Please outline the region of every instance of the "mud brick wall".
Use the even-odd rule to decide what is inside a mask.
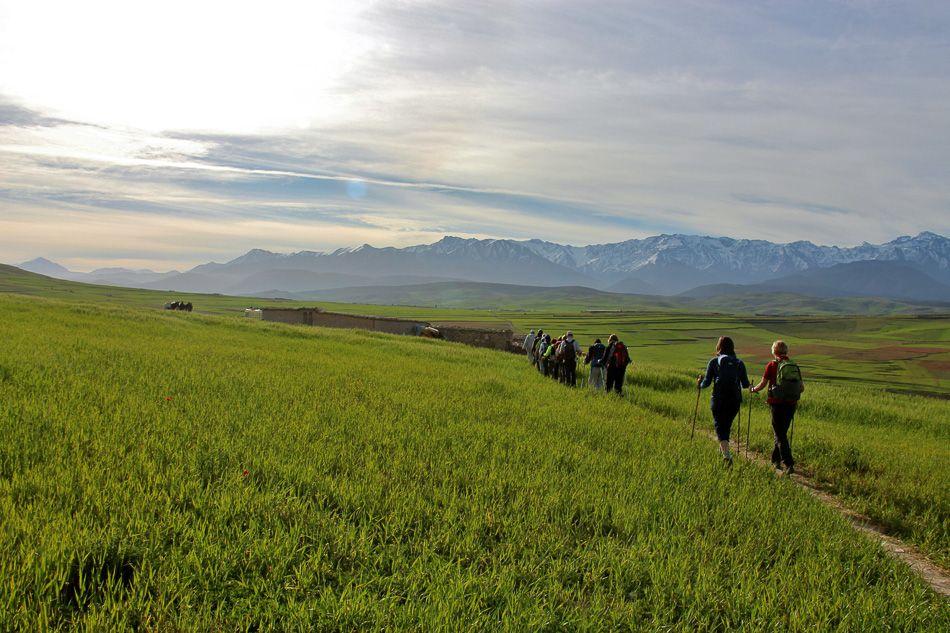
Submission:
[[[462,343],[473,346],[501,350],[508,350],[513,339],[513,332],[509,330],[483,330],[467,328],[439,327],[440,332],[445,340]]]
[[[307,311],[299,309],[284,309],[266,308],[262,310],[261,317],[263,321],[276,322],[294,324],[307,324]]]
[[[416,336],[429,324],[425,322],[386,317],[378,317],[327,312],[314,308],[263,308],[262,313],[262,320],[266,321],[336,328],[359,329],[395,334]],[[437,328],[445,340],[466,344],[471,346],[510,351],[514,333],[510,330],[492,330],[462,327],[441,326]]]
[[[429,324],[423,322],[381,317],[351,315],[327,312],[316,312],[306,324],[318,326],[338,328],[361,329],[403,335],[418,335],[422,328]]]
[[[264,308],[262,312],[262,319],[266,321],[337,328],[358,329],[405,335],[417,335],[422,328],[429,324],[422,322],[392,318],[355,315],[337,313],[308,308],[295,309],[291,308]]]

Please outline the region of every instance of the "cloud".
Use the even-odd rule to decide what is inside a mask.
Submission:
[[[116,228],[122,213],[129,221],[112,242],[127,238],[137,221],[175,220],[179,227],[217,225],[218,232],[195,229],[207,243],[166,251],[189,261],[222,249],[234,254],[245,247],[326,248],[363,243],[400,244],[445,232],[494,237],[539,237],[563,243],[607,242],[671,231],[781,240],[806,239],[849,244],[930,230],[950,231],[950,184],[944,174],[950,151],[950,4],[933,2],[888,3],[578,2],[564,0],[540,3],[376,2],[333,17],[334,28],[361,44],[315,87],[300,78],[302,97],[294,101],[294,78],[280,70],[277,84],[261,77],[278,60],[265,51],[271,33],[290,42],[276,48],[304,78],[308,63],[286,56],[314,54],[299,30],[285,25],[301,8],[288,4],[264,14],[236,9],[237,31],[224,36],[196,14],[187,31],[207,38],[207,50],[187,45],[199,69],[216,59],[225,78],[247,80],[222,92],[229,100],[272,89],[267,99],[242,101],[230,109],[195,82],[183,56],[145,57],[141,71],[167,72],[153,86],[129,85],[172,105],[170,122],[185,121],[193,106],[202,125],[177,128],[129,125],[143,112],[160,119],[161,107],[136,110],[139,97],[99,104],[85,95],[76,111],[90,118],[67,116],[69,100],[50,104],[57,91],[41,78],[62,76],[62,67],[45,74],[0,73],[0,90],[12,95],[0,104],[0,219],[19,226],[19,240],[46,227],[29,216],[60,213],[79,230],[102,212]],[[241,75],[241,58],[214,57],[213,50],[232,51],[236,34],[259,33],[262,55]],[[92,257],[104,246],[78,240],[32,254]],[[109,65],[84,69],[87,96],[120,78]],[[14,46],[39,54],[20,34],[0,45],[0,58]],[[0,248],[22,248],[9,234],[0,234]],[[292,107],[266,107],[271,97],[291,101]],[[255,244],[248,227],[268,227]],[[94,120],[103,127],[84,126],[76,120]],[[280,226],[293,233],[278,240]],[[41,246],[41,232],[29,241]]]
[[[732,195],[737,201],[756,206],[774,206],[805,211],[818,214],[840,214],[853,215],[855,210],[845,208],[790,199],[774,198],[752,194],[737,193]]]
[[[65,125],[75,125],[99,127],[88,123],[83,123],[67,119],[45,115],[38,111],[21,105],[11,100],[6,99],[0,93],[0,127],[26,127],[30,128],[43,127],[55,127]]]
[[[60,125],[64,120],[45,116],[28,108],[23,107],[10,102],[0,101],[0,126],[9,126],[26,127]]]

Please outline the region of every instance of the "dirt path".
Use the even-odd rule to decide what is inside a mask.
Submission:
[[[821,490],[814,480],[797,473],[791,476],[792,481],[806,489],[822,503],[836,511],[848,520],[852,527],[878,543],[888,555],[910,567],[916,574],[938,594],[946,598],[950,598],[950,572],[933,562],[913,546],[887,533],[885,528],[868,517],[848,508],[836,497]],[[775,468],[763,454],[753,451],[748,451],[744,448],[738,453],[739,457],[770,469]],[[584,371],[578,371],[578,387],[586,387],[587,378]],[[715,433],[701,428],[699,433],[716,441]],[[736,429],[742,428],[746,432],[744,424]]]
[[[913,546],[905,543],[899,539],[887,534],[886,529],[869,518],[848,508],[836,497],[819,489],[814,481],[797,473],[791,476],[792,481],[806,489],[822,503],[836,511],[847,519],[853,528],[880,544],[886,553],[910,567],[926,583],[937,593],[946,598],[950,598],[950,573],[929,559]],[[774,471],[774,467],[765,456],[754,451],[746,451],[744,447],[741,453],[735,453],[739,457]],[[706,430],[701,430],[703,435],[716,441],[715,434]]]

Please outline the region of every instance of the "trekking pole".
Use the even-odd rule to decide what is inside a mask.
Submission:
[[[741,453],[741,400],[739,412],[737,417],[736,440],[736,454],[738,457]]]
[[[749,452],[751,435],[751,426],[752,404],[753,396],[750,392],[749,399],[748,410],[747,427],[746,458]]]
[[[691,439],[693,439],[695,433],[697,414],[698,416],[698,409],[700,398],[701,392],[701,388],[697,384],[697,395],[692,423]]]

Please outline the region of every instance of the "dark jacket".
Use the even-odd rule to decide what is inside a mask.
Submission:
[[[601,343],[596,343],[589,348],[585,361],[585,364],[590,364],[594,367],[603,367],[604,354],[607,348]]]
[[[742,389],[748,389],[750,383],[744,362],[733,356],[737,362],[737,385],[726,385],[719,382],[720,361],[727,355],[720,355],[709,360],[704,378],[700,385],[701,390],[711,385],[715,384],[711,397],[711,406],[715,408],[717,400],[721,399],[742,402]]]

